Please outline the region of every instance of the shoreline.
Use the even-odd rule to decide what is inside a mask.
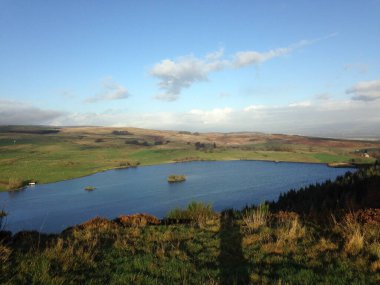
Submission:
[[[36,183],[36,185],[44,185],[53,183],[57,183],[85,177],[108,171],[114,170],[135,169],[140,167],[151,166],[156,166],[160,165],[181,163],[202,162],[212,162],[245,161],[277,163],[286,163],[309,164],[316,164],[325,165],[331,168],[349,168],[356,169],[362,166],[358,164],[346,163],[330,163],[316,162],[294,161],[276,160],[254,159],[222,159],[218,160],[206,159],[193,159],[195,160],[177,161],[169,161],[157,163],[153,163],[141,164],[137,166],[121,167],[115,167],[103,169],[95,172],[80,176],[73,177],[71,178],[54,181],[43,183]],[[0,193],[5,192],[14,192],[26,190],[28,188],[32,186],[27,185],[17,189],[3,189],[5,190],[0,189]],[[363,166],[367,166],[371,164],[363,164]]]

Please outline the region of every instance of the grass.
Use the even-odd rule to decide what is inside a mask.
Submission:
[[[215,217],[215,213],[212,208],[211,204],[205,204],[200,202],[192,201],[186,209],[175,208],[168,213],[167,218],[170,219],[180,221],[189,221],[201,227],[205,225],[207,221]]]
[[[39,235],[35,233],[26,233],[17,235],[10,240],[0,242],[0,283],[9,284],[377,284],[380,280],[379,257],[378,225],[360,225],[366,232],[367,237],[360,251],[354,255],[346,253],[346,242],[350,240],[345,228],[345,220],[339,221],[331,229],[327,225],[308,223],[296,215],[284,212],[278,214],[269,212],[262,206],[256,209],[265,215],[264,222],[254,231],[245,231],[246,223],[243,212],[229,211],[220,214],[213,211],[210,205],[193,202],[185,209],[172,211],[168,216],[174,218],[189,218],[195,223],[150,225],[145,223],[138,226],[126,225],[105,219],[95,219],[82,226],[72,228],[58,235]]]
[[[318,153],[313,156],[318,160],[323,161],[327,163],[332,163],[345,162],[349,162],[351,158],[350,156],[346,155],[342,155],[323,153]]]
[[[85,130],[69,129],[53,134],[46,134],[7,132],[9,128],[0,129],[0,192],[16,186],[13,182],[9,183],[13,179],[22,181],[35,180],[41,183],[46,183],[75,178],[114,168],[135,167],[139,165],[148,165],[193,160],[264,160],[321,163],[340,162],[349,162],[353,159],[359,163],[373,162],[372,158],[367,159],[360,157],[360,154],[354,153],[355,149],[379,147],[379,143],[353,142],[348,148],[343,142],[341,146],[326,147],[325,145],[318,145],[309,148],[307,143],[299,142],[282,146],[278,142],[274,148],[272,141],[261,139],[257,144],[247,141],[232,145],[217,142],[217,148],[210,150],[196,150],[192,141],[189,145],[186,137],[173,137],[173,133],[155,133],[155,136],[164,136],[170,142],[162,145],[152,145],[152,131],[141,131],[135,134],[132,138],[149,141],[149,146],[125,144],[125,136],[112,134],[112,129],[103,129],[89,128]],[[207,135],[191,136],[191,138],[199,140],[211,140]],[[220,135],[219,140],[225,139],[225,135]],[[27,127],[20,128],[25,132]],[[231,139],[235,138],[231,134]]]
[[[244,213],[242,218],[245,228],[251,233],[255,231],[261,227],[267,224],[269,215],[269,206],[266,204],[262,204],[256,208],[248,210]]]

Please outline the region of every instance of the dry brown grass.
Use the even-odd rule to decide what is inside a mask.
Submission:
[[[95,249],[98,242],[94,237],[89,238],[91,239],[87,239],[86,246],[79,246],[74,243],[69,243],[60,238],[53,245],[49,247],[44,250],[44,255],[50,260],[59,264],[62,269],[66,272],[72,270],[76,270],[80,269],[84,266],[95,266],[95,257],[96,253]]]
[[[4,264],[7,263],[8,260],[12,252],[12,250],[8,247],[0,243],[0,264]]]
[[[115,226],[115,223],[114,222],[102,217],[96,217],[89,220],[78,226],[81,229],[85,229],[89,230],[94,229],[98,231],[105,231],[109,229],[110,227]]]
[[[364,246],[364,233],[358,228],[357,228],[347,236],[347,239],[344,248],[345,252],[350,253],[348,254],[356,255],[360,253]]]
[[[261,227],[265,225],[267,225],[269,217],[269,209],[268,205],[264,204],[262,204],[256,208],[251,210],[246,211],[243,215],[243,226],[245,230],[249,233],[253,233],[254,232]]]
[[[321,252],[331,251],[339,249],[338,248],[338,247],[335,243],[330,240],[326,239],[327,238],[322,237],[317,245],[317,250]]]
[[[272,252],[281,253],[287,251],[291,251],[295,249],[298,241],[306,236],[306,228],[302,224],[298,216],[294,217],[294,218],[290,219],[278,224],[275,233],[275,241],[272,246],[273,247]]]
[[[350,213],[344,217],[343,221],[340,223],[335,222],[337,227],[341,232],[343,236],[345,241],[344,246],[344,251],[348,254],[353,256],[357,255],[361,252],[364,247],[365,243],[365,233],[364,228],[360,222],[359,222],[355,213]]]
[[[156,225],[160,224],[160,220],[158,219],[154,216],[147,214],[134,214],[130,215],[122,215],[118,217],[115,221],[124,226],[131,227],[143,227],[147,225]]]

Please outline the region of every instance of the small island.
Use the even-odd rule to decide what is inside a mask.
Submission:
[[[169,175],[167,180],[168,180],[169,183],[171,183],[184,182],[186,180],[186,176],[184,175]]]
[[[83,189],[87,191],[92,191],[96,189],[95,187],[91,186],[87,186]]]

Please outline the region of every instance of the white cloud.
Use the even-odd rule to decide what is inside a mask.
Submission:
[[[228,122],[230,119],[230,117],[233,113],[233,109],[229,108],[214,108],[216,109],[209,110],[205,110],[195,109],[190,111],[189,114],[197,117],[198,118],[200,123],[204,125],[220,124],[221,123]]]
[[[223,59],[224,52],[222,49],[207,55],[203,58],[199,58],[192,56],[181,57],[176,60],[166,59],[154,65],[150,70],[150,74],[159,80],[158,84],[163,93],[156,95],[156,99],[171,101],[177,100],[182,90],[189,87],[196,82],[207,81],[210,73],[230,68],[240,68],[251,65],[256,65],[277,57],[283,56],[293,51],[306,45],[312,44],[320,39],[311,41],[304,40],[287,47],[274,49],[265,52],[251,51],[243,51],[235,53],[231,59]]]
[[[169,59],[166,59],[154,65],[150,71],[150,74],[160,80],[159,87],[165,92],[158,95],[155,98],[169,101],[173,101],[177,99],[182,89],[190,87],[195,82],[204,81],[208,81],[208,74],[211,72],[223,69],[226,63],[226,62],[220,59],[223,53],[222,51],[218,51],[218,52],[207,55],[205,59],[199,59],[193,56],[180,57],[176,62]]]
[[[52,110],[46,110],[24,103],[16,101],[6,100],[0,100],[0,125],[8,125],[15,124],[13,125],[26,124],[28,125],[33,124],[50,124],[56,119],[65,115],[65,113],[60,111]]]
[[[115,100],[125,99],[129,97],[130,95],[127,89],[121,85],[117,83],[110,77],[103,80],[102,84],[103,90],[100,94],[90,97],[85,100],[85,102],[89,103],[93,103],[106,100],[106,101]]]
[[[261,52],[251,51],[247,51],[239,52],[235,54],[233,62],[234,66],[238,68],[250,65],[258,64],[269,60],[276,57],[282,56],[292,51],[292,49],[288,48],[278,48],[280,49],[271,50],[267,52],[259,53]]]
[[[353,100],[364,101],[373,101],[379,99],[380,99],[380,80],[374,80],[372,81],[363,81],[356,84],[352,87],[347,90],[346,91],[347,94],[352,94],[352,98]]]
[[[309,107],[313,104],[309,101],[303,101],[301,102],[297,102],[289,104],[288,107]]]
[[[246,107],[242,110],[244,111],[247,112],[258,110],[265,109],[265,106],[263,105],[250,105]]]

